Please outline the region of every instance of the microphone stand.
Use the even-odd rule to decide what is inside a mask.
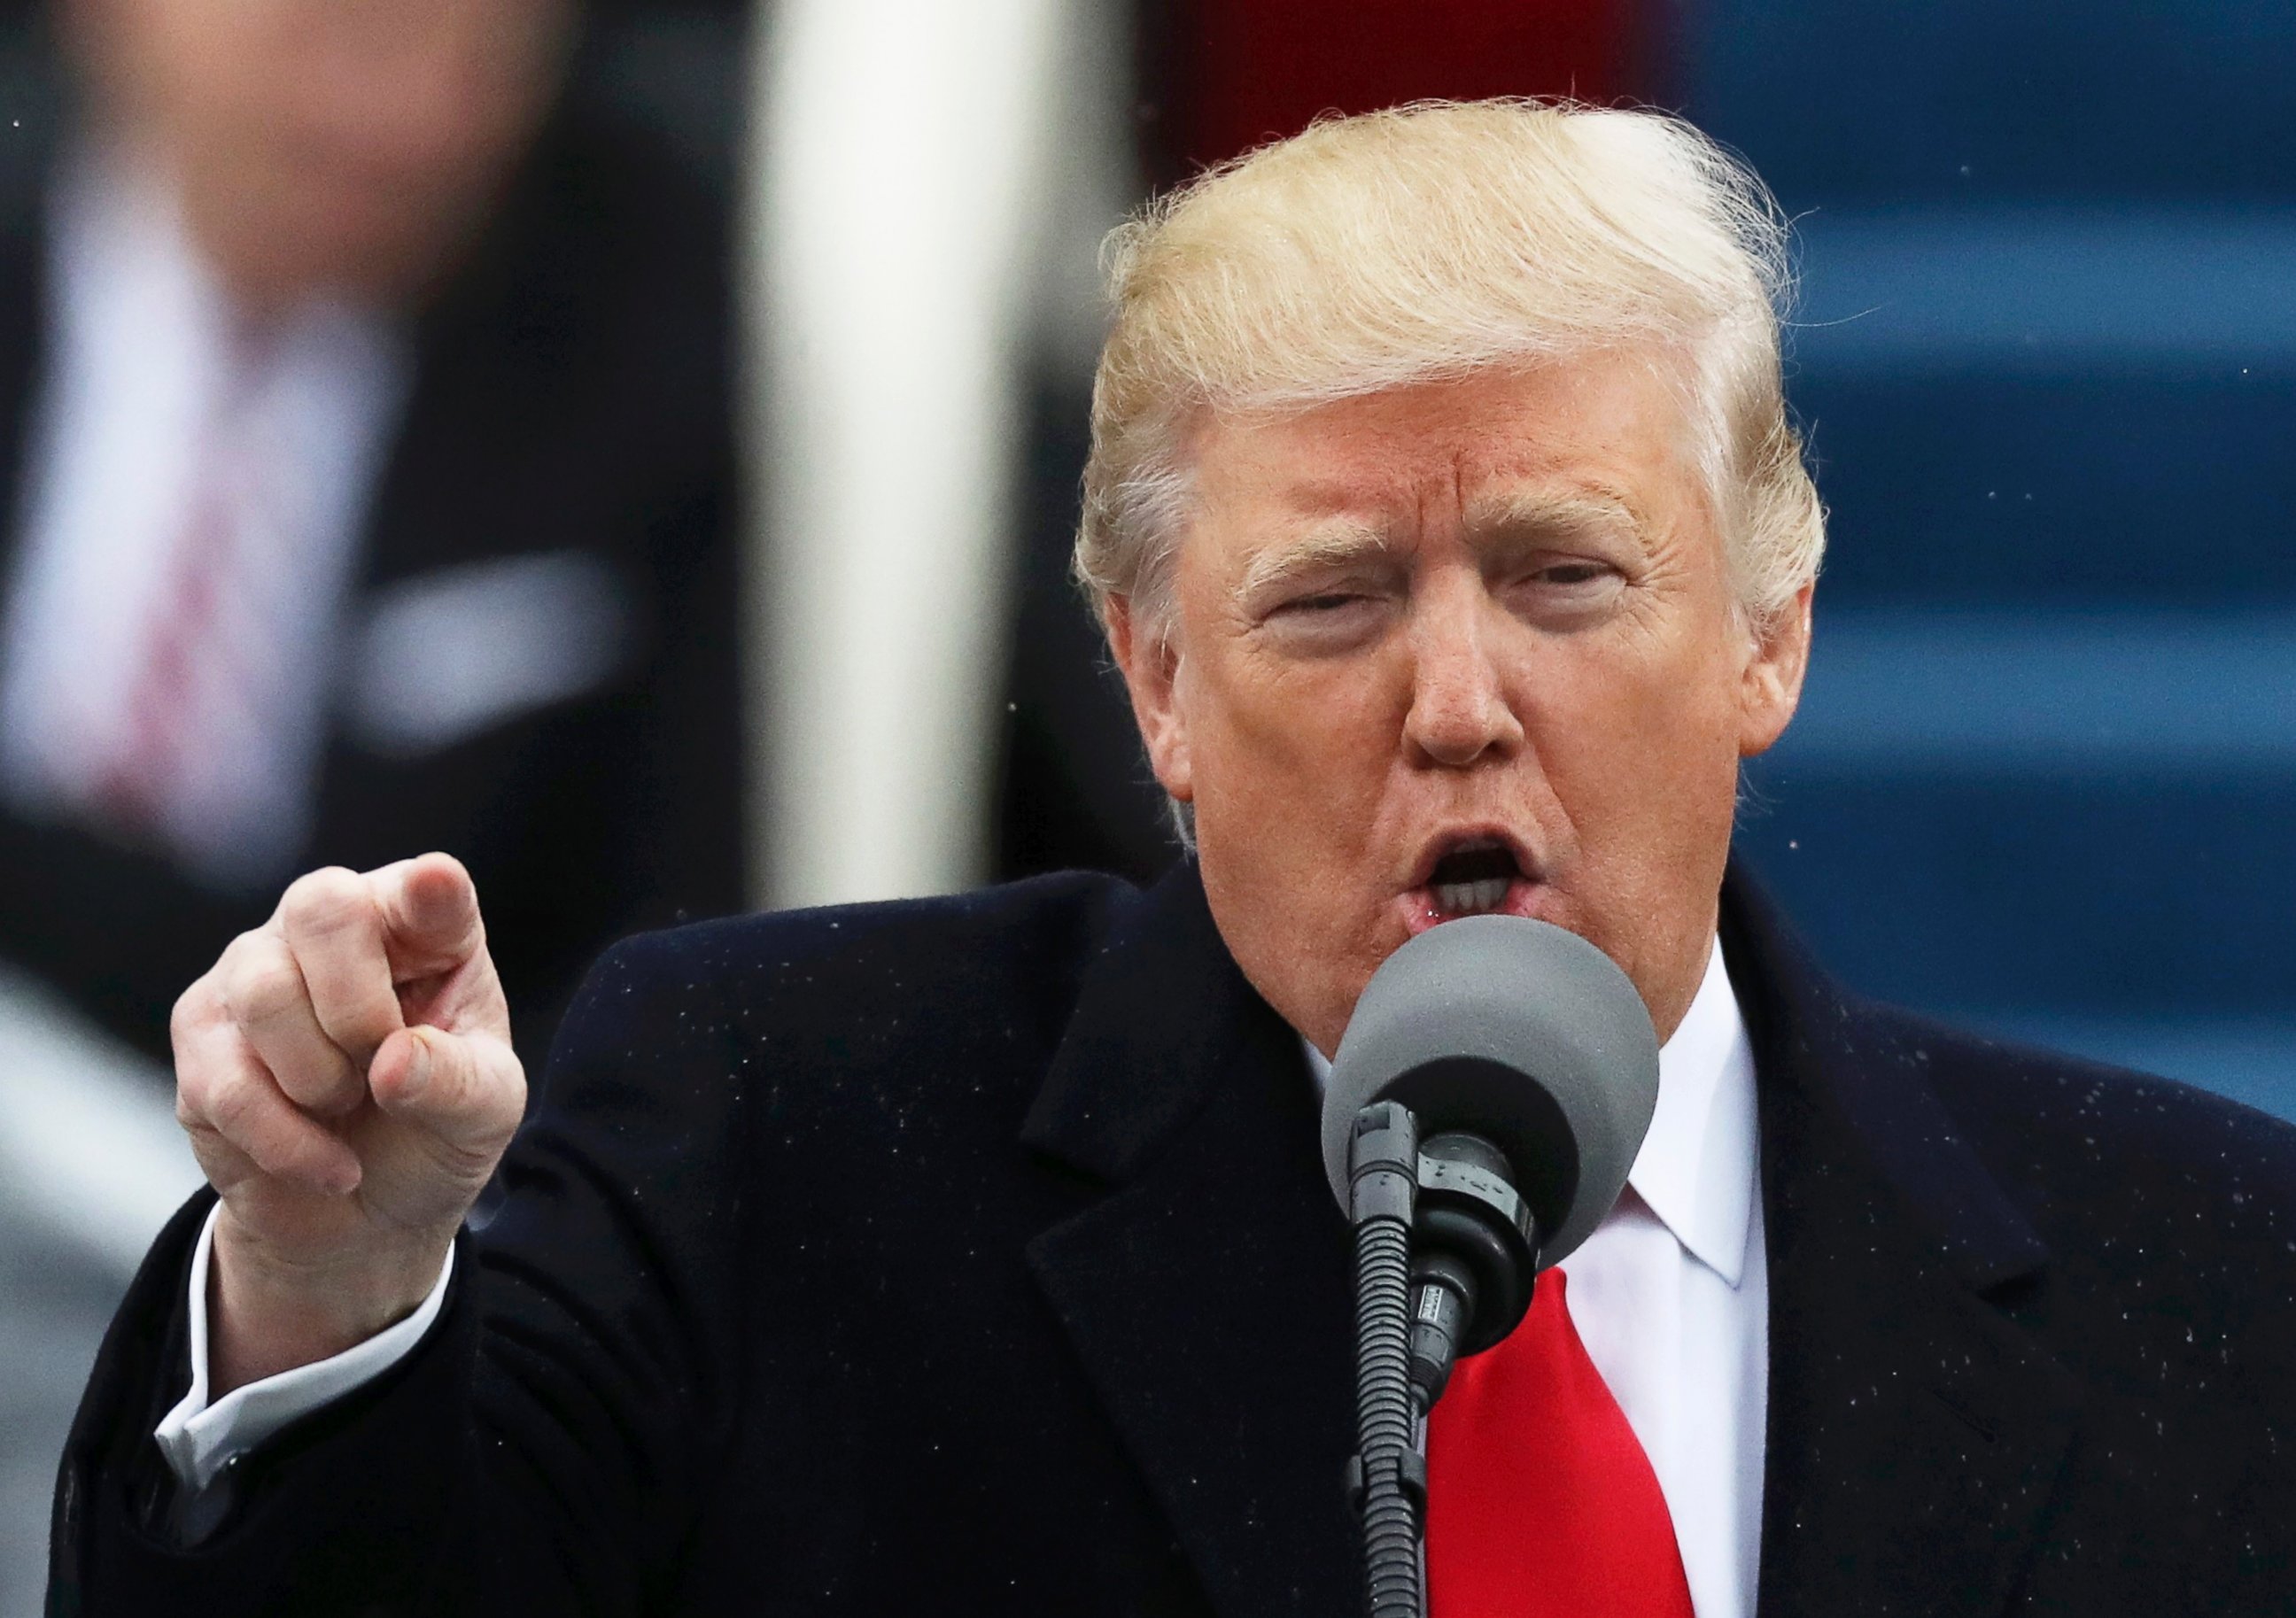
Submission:
[[[1349,1462],[1348,1489],[1364,1528],[1369,1618],[1426,1618],[1424,1525],[1427,1498],[1426,1422],[1458,1357],[1496,1344],[1520,1322],[1529,1305],[1538,1250],[1536,1222],[1513,1187],[1506,1158],[1479,1136],[1449,1131],[1420,1141],[1417,1120],[1408,1107],[1382,1100],[1360,1110],[1349,1144],[1350,1214],[1356,1240],[1357,1454]]]
[[[1350,1460],[1348,1481],[1365,1532],[1367,1611],[1371,1618],[1424,1618],[1423,1523],[1427,1476],[1423,1446],[1424,1413],[1410,1384],[1409,1313],[1410,1238],[1417,1190],[1417,1126],[1410,1109],[1396,1103],[1375,1103],[1359,1112],[1350,1146],[1350,1211],[1356,1242],[1357,1454]]]

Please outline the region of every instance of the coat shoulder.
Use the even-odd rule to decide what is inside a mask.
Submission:
[[[746,913],[639,934],[616,944],[594,968],[593,980],[633,976],[651,980],[697,976],[752,981],[800,968],[859,979],[898,968],[913,993],[973,986],[975,978],[1056,960],[1079,960],[1095,937],[1107,930],[1139,892],[1120,879],[1092,872],[1061,872],[952,895]]]
[[[1980,1035],[1894,1009],[1873,1008],[1874,1022],[1925,1076],[1959,1132],[2059,1257],[2103,1277],[2159,1277],[2251,1300],[2259,1308],[2296,1319],[2284,1300],[2296,1296],[2296,1125],[2177,1081]]]
[[[561,1031],[552,1073],[591,1063],[602,1049],[628,1051],[648,1064],[761,1062],[776,1071],[896,1086],[986,1066],[1037,1077],[1065,1028],[1084,969],[1140,893],[1119,879],[1090,873],[1061,873],[952,896],[750,914],[638,935],[612,946],[593,968]]]
[[[2252,1179],[2255,1191],[2296,1195],[2296,1124],[2182,1082],[2036,1047],[1993,1039],[1903,1012],[1882,1009],[1898,1041],[1921,1050],[1932,1083],[1953,1112],[1971,1131],[2024,1139],[2034,1154],[2054,1148],[2112,1169],[2140,1158],[2197,1186],[2226,1186]]]

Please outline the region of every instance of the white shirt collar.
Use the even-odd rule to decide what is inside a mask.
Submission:
[[[1650,1127],[1628,1178],[1628,1185],[1688,1253],[1735,1288],[1742,1277],[1758,1179],[1757,1111],[1751,1043],[1717,939],[1700,988],[1678,1028],[1661,1048],[1659,1096]],[[1301,1043],[1319,1089],[1328,1079],[1332,1064],[1304,1038]]]
[[[1742,1274],[1759,1172],[1753,1055],[1718,939],[1699,990],[1681,1024],[1661,1048],[1660,1091],[1652,1119],[1628,1183],[1689,1253],[1735,1288]]]

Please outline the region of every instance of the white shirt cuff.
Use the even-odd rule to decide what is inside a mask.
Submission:
[[[204,1224],[191,1264],[188,1297],[190,1389],[154,1429],[154,1438],[178,1482],[196,1493],[205,1489],[225,1465],[295,1421],[381,1376],[416,1346],[440,1312],[454,1268],[454,1250],[450,1246],[438,1281],[414,1313],[340,1354],[242,1385],[210,1405],[209,1401],[208,1280],[218,1203]]]

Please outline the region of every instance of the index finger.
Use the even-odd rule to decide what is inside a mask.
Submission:
[[[283,896],[275,919],[308,989],[312,1009],[324,1033],[363,1074],[381,1042],[405,1023],[384,943],[384,921],[371,879],[342,868],[329,868],[298,878]]]

